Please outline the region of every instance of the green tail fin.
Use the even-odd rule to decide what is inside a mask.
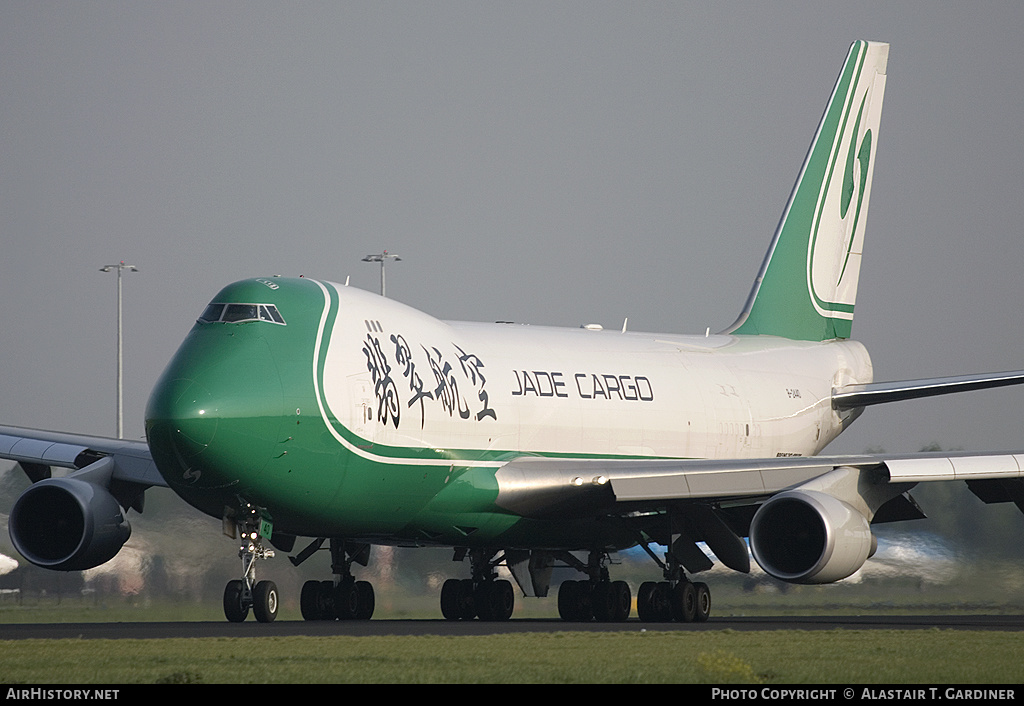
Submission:
[[[852,45],[745,308],[727,333],[780,336],[793,339],[818,341],[850,337],[886,75],[888,44],[858,41]]]

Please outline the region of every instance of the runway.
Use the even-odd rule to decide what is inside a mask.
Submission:
[[[280,621],[264,624],[252,620],[242,623],[216,622],[133,622],[111,623],[22,624],[0,624],[0,640],[35,639],[151,639],[232,637],[433,635],[446,636],[494,635],[527,632],[719,631],[728,629],[738,631],[779,630],[887,629],[896,630],[927,629],[1013,631],[1024,631],[1024,615],[886,616],[740,617],[713,618],[705,623],[642,623],[634,619],[623,623],[572,623],[559,620],[512,620],[505,622],[425,620],[317,621]]]

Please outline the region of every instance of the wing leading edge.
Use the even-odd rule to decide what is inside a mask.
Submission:
[[[74,473],[83,470],[100,459],[108,457],[113,460],[112,479],[147,487],[155,486],[168,487],[153,462],[146,442],[65,433],[6,426],[0,426],[0,458],[20,463],[34,482],[51,477],[51,467],[68,468]]]

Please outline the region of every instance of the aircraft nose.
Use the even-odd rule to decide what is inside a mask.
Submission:
[[[166,382],[153,394],[150,407],[153,413],[150,417],[150,436],[161,435],[160,441],[169,445],[180,465],[187,469],[194,467],[214,441],[219,423],[218,409],[209,390],[202,384],[193,378],[176,378]]]
[[[282,417],[282,388],[279,374],[265,341],[255,338],[240,342],[236,336],[227,336],[215,341],[198,341],[184,345],[154,389],[147,408],[147,436],[154,461],[167,482],[176,489],[243,488],[256,482],[278,442],[277,433]]]

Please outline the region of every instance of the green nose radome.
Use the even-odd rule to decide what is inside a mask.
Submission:
[[[281,423],[283,398],[280,375],[263,338],[225,335],[222,328],[188,338],[153,390],[146,411],[147,437],[154,460],[168,484],[179,491],[222,489],[242,492],[256,484],[278,442],[278,431]]]

